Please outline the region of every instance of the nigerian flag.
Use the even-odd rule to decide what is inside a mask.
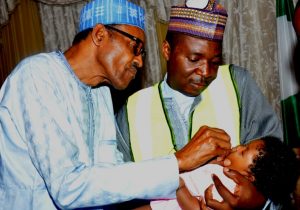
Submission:
[[[300,147],[300,100],[299,85],[296,80],[294,64],[293,60],[294,52],[297,42],[296,34],[293,27],[292,23],[292,19],[294,12],[294,7],[293,0],[277,0],[276,3],[277,28],[278,54],[278,61],[280,78],[281,94],[281,100],[282,114],[284,133],[284,138],[287,144],[294,147]],[[300,72],[300,69],[296,70]]]

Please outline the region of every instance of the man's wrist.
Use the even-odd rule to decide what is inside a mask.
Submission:
[[[177,158],[178,168],[179,172],[183,172],[184,171],[183,162],[184,162],[180,156],[180,153],[177,151],[175,154],[176,160]]]

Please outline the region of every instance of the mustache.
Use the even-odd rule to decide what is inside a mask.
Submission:
[[[138,68],[138,63],[135,62],[131,63],[131,64],[129,68],[130,69],[135,71],[136,73],[138,71],[139,67]]]
[[[197,75],[192,78],[192,82],[200,84],[208,85],[216,78],[212,77],[204,77],[200,75]]]

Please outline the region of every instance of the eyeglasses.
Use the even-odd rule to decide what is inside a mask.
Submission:
[[[126,37],[131,39],[131,40],[135,41],[136,45],[134,46],[133,47],[133,51],[135,56],[139,56],[140,55],[144,58],[146,54],[144,47],[144,44],[142,40],[130,34],[116,28],[109,25],[106,25],[104,26],[119,33]]]

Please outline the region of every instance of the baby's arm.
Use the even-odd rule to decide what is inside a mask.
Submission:
[[[152,210],[151,206],[149,205],[151,204],[147,205],[146,205],[135,208],[132,210]]]
[[[195,197],[191,195],[191,194],[185,185],[183,180],[184,179],[180,178],[180,186],[177,191],[176,193],[177,199],[177,201],[179,205],[182,209],[183,210],[195,210],[200,209],[200,205],[199,200]]]

